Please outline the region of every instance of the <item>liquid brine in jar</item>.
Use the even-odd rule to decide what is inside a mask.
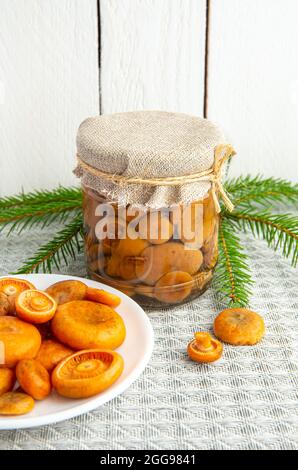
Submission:
[[[151,210],[129,207],[118,207],[88,188],[84,188],[84,214],[85,250],[88,272],[91,278],[108,284],[131,296],[143,305],[177,304],[202,294],[210,283],[218,254],[218,215],[215,210],[212,196],[208,193],[202,201],[195,201],[188,205],[178,205],[174,207]]]

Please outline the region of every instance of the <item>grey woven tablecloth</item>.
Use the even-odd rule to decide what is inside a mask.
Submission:
[[[210,330],[215,316],[223,306],[217,303],[211,289],[196,301],[169,310],[147,311],[155,332],[155,349],[149,365],[143,374],[124,394],[94,411],[73,419],[56,424],[38,428],[14,431],[0,431],[0,449],[298,449],[298,283],[297,272],[277,254],[266,248],[265,243],[242,238],[250,256],[253,273],[256,282],[251,307],[263,315],[267,328],[267,333],[263,341],[255,347],[226,347],[223,359],[213,365],[199,365],[187,360],[186,346],[194,331],[201,328]],[[36,231],[8,238],[0,233],[0,273],[5,274],[14,270],[43,242],[51,235],[50,231],[41,233]],[[85,275],[83,259],[81,258],[60,272],[74,275]]]

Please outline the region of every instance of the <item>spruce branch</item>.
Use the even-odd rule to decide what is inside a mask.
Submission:
[[[265,178],[259,175],[255,177],[249,176],[242,176],[227,181],[225,184],[226,191],[231,194],[234,203],[237,208],[241,207],[241,209],[255,207],[258,205],[268,208],[268,204],[275,205],[281,203],[286,204],[290,204],[298,206],[298,184],[294,184],[286,180],[273,178]]]
[[[76,188],[61,188],[51,191],[42,191],[5,198],[0,198],[0,225],[2,228],[8,225],[10,226],[9,234],[16,229],[19,233],[25,228],[30,228],[35,225],[39,225],[43,228],[55,222],[65,223],[69,217],[81,212],[82,202],[82,194],[80,189]]]
[[[276,214],[272,213],[268,210],[259,212],[255,210],[245,210],[240,212],[236,211],[231,213],[225,212],[225,217],[234,223],[237,228],[246,232],[249,230],[254,237],[261,238],[265,240],[270,248],[273,248],[275,251],[280,248],[284,257],[287,258],[291,258],[291,262],[294,267],[297,267],[298,257],[298,217],[288,214]]]
[[[62,259],[67,266],[69,258],[76,259],[78,252],[79,254],[82,250],[83,224],[81,215],[77,215],[72,221],[61,230],[56,235],[53,239],[38,249],[35,255],[34,255],[27,261],[24,264],[15,274],[25,274],[34,272],[38,273],[41,267],[44,273],[51,273],[54,265],[59,270]]]
[[[219,228],[219,260],[216,269],[213,284],[221,300],[228,299],[229,306],[238,307],[244,307],[248,305],[251,292],[250,288],[253,283],[251,276],[249,267],[246,261],[247,257],[243,251],[239,237],[235,233],[234,225],[227,219],[221,218]]]
[[[36,225],[40,225],[42,229],[48,226],[54,222],[65,223],[70,217],[81,213],[81,207],[76,204],[78,203],[70,204],[64,204],[62,203],[58,206],[53,206],[50,204],[44,206],[42,205],[30,208],[26,207],[18,207],[11,211],[1,211],[0,222],[0,227],[5,228],[3,227],[9,226],[8,236],[13,231],[20,233],[26,228],[31,228]]]
[[[58,204],[61,202],[71,201],[75,201],[79,204],[83,203],[82,202],[82,190],[78,187],[64,187],[60,186],[53,190],[39,190],[27,193],[23,192],[19,194],[14,196],[4,197],[0,198],[0,209],[12,209],[16,207],[23,206],[28,206],[54,203]]]

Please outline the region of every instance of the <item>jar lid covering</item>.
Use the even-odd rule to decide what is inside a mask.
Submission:
[[[211,122],[205,119],[184,114],[159,111],[136,111],[88,118],[80,125],[77,136],[77,151],[79,159],[85,166],[79,164],[75,171],[76,176],[82,177],[82,184],[106,196],[110,200],[124,205],[131,204],[143,204],[152,208],[156,208],[182,202],[187,203],[204,198],[210,187],[210,181],[200,181],[168,186],[164,185],[130,184],[109,180],[88,171],[87,166],[111,175],[122,175],[127,178],[134,177],[139,177],[144,179],[182,176],[209,170],[214,164],[214,153],[217,146],[224,143],[225,139],[221,129]]]

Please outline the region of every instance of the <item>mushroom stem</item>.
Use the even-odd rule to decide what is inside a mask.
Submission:
[[[200,332],[196,332],[198,333],[195,333],[196,344],[198,349],[203,351],[204,350],[210,349],[212,345],[211,341],[211,337],[209,333]]]

